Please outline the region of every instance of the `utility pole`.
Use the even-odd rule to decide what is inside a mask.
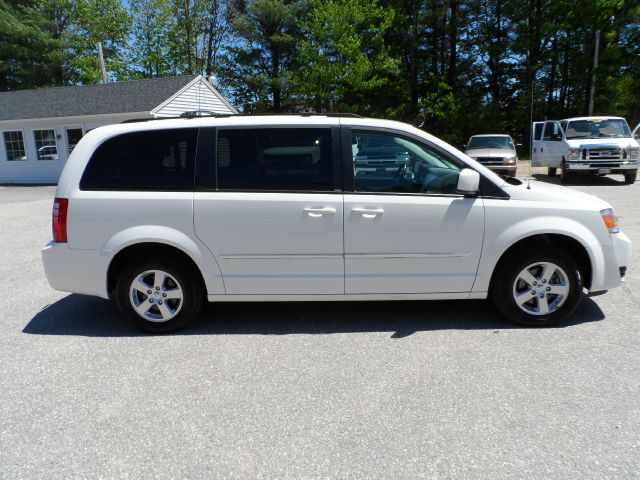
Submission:
[[[593,67],[591,80],[589,100],[588,111],[588,115],[593,116],[595,98],[596,86],[596,73],[598,66],[598,59],[600,42],[601,30],[610,24],[614,22],[616,16],[611,16],[604,25],[600,28],[596,30],[595,35],[594,55],[593,62]]]
[[[588,112],[588,116],[593,116],[594,106],[594,101],[596,86],[596,72],[598,65],[598,59],[600,39],[601,30],[599,28],[595,33],[595,42],[593,63],[593,67],[591,81],[589,101]]]
[[[102,74],[103,82],[105,84],[109,83],[105,65],[103,53],[102,44],[101,42],[97,42],[99,60]]]

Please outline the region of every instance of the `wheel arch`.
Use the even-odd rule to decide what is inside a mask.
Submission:
[[[203,281],[204,289],[207,294],[225,294],[221,271],[216,260],[206,247],[183,232],[165,226],[147,225],[142,225],[123,230],[112,236],[103,246],[101,251],[109,260],[107,270],[107,293],[111,293],[114,272],[119,273],[120,262],[124,260],[130,260],[129,252],[134,252],[139,255],[152,254],[169,254],[174,253],[195,269]]]
[[[593,260],[589,250],[578,240],[568,235],[556,233],[539,233],[520,239],[508,247],[502,254],[492,271],[489,286],[489,291],[492,292],[496,278],[496,274],[504,264],[508,262],[521,251],[527,251],[538,246],[556,247],[562,250],[567,254],[573,257],[577,262],[583,277],[583,283],[585,288],[590,289],[593,281]]]
[[[118,277],[131,261],[147,257],[151,257],[155,256],[163,258],[169,257],[180,261],[189,266],[197,275],[197,280],[202,287],[204,292],[207,292],[207,286],[201,270],[198,265],[188,253],[175,246],[164,243],[152,242],[141,242],[129,245],[123,248],[116,253],[109,264],[107,272],[107,291],[111,297],[116,286]]]

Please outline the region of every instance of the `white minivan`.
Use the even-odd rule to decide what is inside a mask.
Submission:
[[[510,320],[527,325],[550,325],[562,321],[574,311],[586,290],[596,294],[621,285],[630,259],[631,241],[620,231],[612,206],[591,195],[535,181],[501,178],[458,150],[419,129],[402,123],[353,116],[304,114],[272,116],[196,116],[113,125],[92,130],[75,147],[62,172],[53,207],[53,240],[42,251],[47,279],[54,289],[115,299],[123,315],[139,327],[156,333],[180,328],[196,316],[203,302],[358,300],[492,299],[500,311]],[[382,168],[374,166],[376,151],[381,156]]]

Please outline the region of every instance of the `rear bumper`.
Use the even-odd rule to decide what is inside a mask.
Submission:
[[[96,250],[80,250],[72,249],[65,243],[50,242],[41,251],[46,278],[53,289],[61,291],[84,294],[108,298],[107,285],[107,275],[108,259]]]

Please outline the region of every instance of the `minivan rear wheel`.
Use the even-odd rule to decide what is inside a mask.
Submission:
[[[126,267],[118,278],[115,297],[119,308],[124,317],[137,327],[146,331],[158,333],[171,331],[184,327],[196,317],[202,307],[203,291],[201,285],[195,280],[198,276],[178,260],[164,259],[148,259]]]
[[[499,267],[495,275],[491,295],[494,302],[502,314],[510,320],[516,323],[529,326],[545,326],[554,325],[565,320],[575,311],[583,297],[583,285],[581,272],[575,260],[569,255],[560,250],[540,247],[520,258],[512,256]]]

